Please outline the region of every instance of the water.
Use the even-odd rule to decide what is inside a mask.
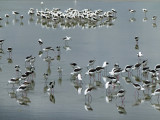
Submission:
[[[126,64],[135,64],[137,61],[137,52],[140,51],[144,54],[144,59],[148,59],[148,65],[151,69],[160,62],[159,51],[159,32],[160,32],[158,19],[156,22],[157,27],[152,26],[153,22],[152,18],[155,14],[159,18],[160,9],[159,6],[159,2],[118,2],[96,1],[89,1],[77,0],[77,2],[71,0],[45,1],[43,6],[50,9],[55,8],[60,8],[62,12],[70,7],[79,10],[87,8],[92,10],[101,9],[105,11],[111,10],[113,8],[118,11],[117,18],[113,23],[114,25],[108,27],[106,26],[92,28],[76,26],[68,29],[64,29],[59,25],[55,28],[43,26],[39,23],[37,23],[37,18],[35,15],[32,20],[27,13],[30,7],[41,10],[40,1],[20,1],[16,0],[14,1],[0,1],[0,17],[5,19],[1,21],[0,34],[0,38],[5,40],[2,47],[5,54],[1,54],[0,65],[1,69],[0,76],[1,76],[0,83],[0,116],[1,120],[5,119],[9,120],[14,118],[18,120],[21,119],[55,119],[59,120],[64,119],[102,119],[109,119],[113,120],[118,119],[144,119],[148,120],[152,118],[157,119],[160,117],[159,110],[152,108],[153,104],[160,104],[156,97],[154,97],[149,100],[145,100],[142,91],[139,96],[135,95],[135,90],[132,84],[128,84],[120,77],[122,88],[126,90],[125,99],[123,104],[120,98],[114,99],[109,103],[106,102],[106,91],[104,88],[104,83],[101,79],[102,86],[91,92],[92,100],[90,107],[94,110],[90,111],[86,111],[84,107],[85,105],[85,97],[83,93],[89,81],[89,77],[84,75],[87,70],[86,67],[90,59],[96,59],[95,66],[102,65],[104,61],[108,61],[110,63],[107,69],[109,72],[117,61],[122,69]],[[22,73],[26,72],[24,58],[29,55],[36,56],[35,69],[35,75],[33,79],[35,83],[32,87],[32,89],[27,91],[27,95],[25,95],[30,101],[25,105],[21,105],[18,103],[18,99],[22,98],[21,94],[17,93],[17,98],[11,98],[9,93],[14,91],[18,87],[16,84],[14,89],[12,89],[12,85],[7,85],[7,81],[16,75],[14,68],[16,64],[20,65]],[[56,60],[56,55],[54,60],[48,68],[48,64],[43,59],[46,55],[46,53],[43,54],[41,59],[38,55],[40,48],[37,42],[40,37],[44,42],[43,47],[52,46],[56,51],[56,46],[61,46],[61,56],[60,60]],[[72,80],[70,80],[70,73],[73,71],[69,63],[76,62],[79,66],[83,67],[82,76],[84,83],[82,86],[82,94],[79,95]],[[44,91],[45,86],[54,79],[56,83],[54,91],[54,98],[52,102],[50,100],[50,95]],[[68,42],[71,50],[67,51],[63,48],[65,44],[62,38],[66,36],[71,36],[72,40]],[[19,14],[17,17],[18,21],[15,21],[14,15],[10,15],[14,10],[19,12],[25,16],[22,22],[19,18]],[[9,56],[7,52],[8,47],[13,47],[12,58],[12,63],[8,63],[7,59]],[[128,12],[129,8],[137,10],[134,17],[137,21],[131,22],[128,21],[134,16]],[[143,23],[144,14],[141,8],[147,8],[148,10],[147,16],[148,20]],[[62,79],[60,81],[57,69],[60,65],[63,68]],[[139,36],[139,50],[134,49],[136,44],[134,38],[135,36]],[[120,114],[117,109],[117,105],[124,107],[126,112],[124,114]],[[50,73],[47,84],[44,81],[43,74],[48,72]],[[7,25],[4,15],[6,13],[10,14]],[[49,52],[50,55],[55,55],[51,52]],[[131,81],[135,81],[133,77]],[[157,83],[157,89],[159,86]]]

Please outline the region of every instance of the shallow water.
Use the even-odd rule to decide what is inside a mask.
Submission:
[[[0,116],[1,120],[5,119],[9,120],[14,118],[18,120],[21,119],[37,120],[48,119],[55,119],[59,120],[64,119],[102,119],[100,120],[107,119],[113,120],[117,119],[121,120],[128,119],[144,119],[148,120],[153,119],[157,119],[160,117],[159,112],[160,111],[151,106],[155,104],[159,105],[159,101],[156,96],[148,100],[145,100],[144,95],[141,90],[139,97],[135,94],[135,89],[132,85],[125,82],[121,76],[119,77],[122,88],[126,90],[125,100],[124,100],[123,104],[120,98],[114,99],[108,103],[106,101],[106,91],[104,88],[104,83],[101,79],[102,86],[96,86],[96,90],[91,91],[92,101],[89,106],[94,110],[90,111],[85,111],[85,97],[83,93],[89,82],[89,77],[84,75],[87,70],[86,67],[90,59],[95,59],[96,61],[94,66],[102,65],[104,61],[108,61],[110,63],[107,69],[109,72],[117,61],[122,69],[128,64],[133,64],[137,63],[137,52],[141,51],[144,55],[143,59],[148,59],[148,65],[151,69],[160,62],[159,49],[160,51],[159,43],[160,45],[159,35],[160,31],[159,27],[160,25],[158,21],[160,11],[159,2],[117,2],[95,1],[87,0],[89,1],[79,0],[75,1],[69,0],[45,1],[43,6],[50,9],[55,8],[60,8],[62,12],[70,7],[79,10],[87,8],[92,10],[101,9],[105,11],[111,10],[113,8],[117,10],[117,17],[111,26],[98,26],[89,28],[87,27],[83,28],[79,26],[64,29],[64,27],[59,25],[55,28],[51,27],[47,27],[37,22],[37,17],[34,15],[32,19],[27,13],[30,8],[41,9],[40,1],[20,1],[0,1],[0,17],[4,18],[1,22],[0,33],[0,39],[5,39],[2,49],[5,53],[1,53],[0,65],[1,69],[0,76],[1,76],[0,83]],[[16,98],[11,98],[9,93],[14,92],[18,86],[17,84],[12,90],[12,85],[7,85],[8,80],[16,75],[14,68],[17,63],[21,68],[23,74],[25,71],[25,57],[31,55],[36,57],[35,66],[35,75],[33,79],[35,83],[29,91],[23,96],[18,92]],[[40,37],[44,42],[43,47],[52,46],[56,51],[56,45],[61,47],[60,61],[56,59],[55,53],[49,52],[55,59],[48,68],[48,62],[42,61],[46,54],[45,52],[40,58],[38,55],[40,47],[37,41]],[[82,89],[82,93],[78,94],[76,87],[77,87],[70,78],[70,73],[73,71],[70,65],[71,62],[76,62],[79,66],[83,68],[82,75],[83,82]],[[54,92],[54,97],[55,101],[50,102],[50,95],[44,89],[48,83],[53,80],[56,82]],[[65,44],[62,38],[66,36],[71,36],[72,40],[67,43],[72,50],[66,51],[64,48]],[[24,96],[29,98],[30,102],[25,105],[19,105],[18,100]],[[12,58],[12,63],[8,63],[8,58],[7,47],[13,47]],[[16,19],[11,14],[14,10],[19,12],[24,15],[24,19],[21,21],[18,14]],[[134,17],[137,20],[132,22],[128,21],[134,16],[128,12],[129,8],[137,10]],[[147,16],[148,20],[143,23],[144,14],[141,8],[147,8],[148,10]],[[60,80],[57,70],[58,66],[63,67],[62,80]],[[120,114],[117,110],[117,106],[121,106],[125,108],[126,113]],[[139,36],[139,50],[135,49],[136,43],[134,39],[135,36]],[[157,27],[152,26],[153,22],[152,18],[155,14],[158,18],[156,22]],[[50,74],[46,84],[42,73],[48,73]],[[10,16],[7,23],[4,16],[7,12]],[[136,74],[135,70],[132,74]],[[135,81],[132,77],[131,81]],[[159,86],[157,83],[157,89]]]

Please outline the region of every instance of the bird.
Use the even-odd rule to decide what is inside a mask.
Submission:
[[[48,53],[51,49],[53,51],[55,50],[51,47],[45,47],[47,48],[43,48],[43,51],[47,52],[47,57],[48,55]]]
[[[63,70],[60,66],[59,68],[58,66],[57,71],[59,74],[59,78],[62,78],[62,74]]]
[[[5,14],[5,16],[7,20],[8,23],[8,18],[10,17],[9,14]]]
[[[101,77],[101,72],[104,68],[100,66],[98,66],[96,67],[96,71],[98,74],[98,81]],[[100,78],[99,79],[99,77],[100,77]]]
[[[19,86],[16,90],[16,92],[22,92],[26,91],[28,87],[26,86]]]
[[[135,41],[138,42],[139,41],[139,37],[137,36],[135,36]]]
[[[70,64],[73,69],[75,69],[77,67],[77,63],[73,62],[71,63]]]
[[[18,84],[19,82],[19,78],[10,78],[12,79],[8,80],[8,84]]]
[[[152,19],[155,23],[156,22],[157,16],[153,16]]]
[[[89,102],[89,97],[91,97],[92,98],[90,94],[90,92],[95,88],[93,87],[87,87],[84,92],[85,98],[85,102],[86,100],[86,96],[88,96],[88,100]]]
[[[9,48],[8,46],[7,51],[9,54],[9,58],[13,57],[12,56],[12,50],[13,50],[10,46]]]
[[[159,71],[160,69],[160,64],[156,64],[158,65],[155,65],[154,70]]]
[[[92,65],[94,64],[96,60],[89,60],[89,62],[87,66],[88,69],[90,66],[94,66]]]
[[[38,41],[39,45],[42,45],[43,43],[42,39],[40,37]]]
[[[15,19],[16,19],[16,15],[18,15],[20,13],[16,11],[12,11],[12,14],[15,15]]]
[[[132,69],[135,70],[137,70],[137,74],[140,72],[138,72],[142,64],[143,63],[138,63],[134,64],[134,65]]]
[[[142,11],[144,12],[145,16],[146,19],[146,13],[149,11],[147,9],[143,8]]]
[[[138,52],[137,55],[138,57],[142,57],[143,56],[142,52]]]
[[[107,92],[108,87],[109,89],[111,85],[112,87],[112,81],[109,81],[105,83],[105,88]]]
[[[82,78],[81,74],[78,74],[77,76],[78,82],[79,80],[81,84],[82,82]]]
[[[53,92],[54,93],[55,81],[51,81],[50,83],[49,81],[49,88],[46,90],[49,92]]]
[[[152,96],[155,95],[153,96],[158,95],[159,97],[160,93],[160,88],[157,88],[153,93],[151,93]]]
[[[129,77],[129,73],[132,69],[133,65],[126,65],[122,72],[128,72],[128,75]]]
[[[4,42],[4,39],[0,39],[0,43],[1,49]]]
[[[48,73],[44,73],[43,76],[45,80],[48,80]]]
[[[137,10],[129,9],[130,14],[131,13],[135,13],[136,11]]]
[[[124,97],[125,96],[125,92],[127,92],[124,89],[121,89],[117,92],[117,97],[120,97],[122,99],[122,103],[123,103],[123,101],[124,101],[125,97]],[[122,99],[123,98],[123,99]]]
[[[139,97],[139,92],[138,91],[140,90],[144,92],[145,88],[143,88],[140,84],[136,83],[132,83],[133,86],[137,91]]]
[[[71,39],[72,38],[67,36],[62,39],[65,41],[70,41]]]
[[[141,86],[146,87],[150,87],[151,83],[151,81],[147,80],[143,80],[143,85]]]

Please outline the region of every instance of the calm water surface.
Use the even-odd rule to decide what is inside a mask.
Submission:
[[[117,17],[111,26],[106,25],[102,26],[90,27],[92,28],[77,26],[63,29],[65,28],[59,25],[56,27],[46,27],[46,25],[42,25],[38,21],[36,16],[30,17],[27,13],[30,8],[41,9],[40,1],[19,1],[13,0],[15,1],[0,1],[0,17],[4,18],[0,23],[0,39],[5,39],[4,43],[2,47],[3,53],[1,53],[0,66],[0,116],[1,120],[9,120],[13,118],[17,120],[22,119],[34,120],[53,119],[59,120],[66,119],[80,119],[95,120],[99,119],[102,120],[106,119],[113,120],[144,119],[142,120],[158,119],[160,116],[159,111],[153,107],[155,105],[160,106],[156,96],[146,101],[144,93],[140,92],[139,96],[135,95],[135,89],[131,84],[127,84],[120,75],[121,87],[126,90],[125,100],[124,100],[123,104],[120,98],[114,99],[108,103],[106,101],[106,92],[103,80],[101,80],[102,86],[96,86],[96,89],[91,92],[92,100],[89,105],[92,109],[92,111],[85,111],[85,97],[83,93],[89,81],[89,77],[84,75],[87,70],[86,67],[90,59],[96,59],[95,66],[102,65],[104,61],[108,61],[110,63],[107,69],[109,72],[117,61],[122,69],[126,64],[135,64],[137,61],[137,52],[140,51],[144,54],[144,58],[148,60],[148,66],[152,68],[157,64],[160,63],[160,57],[159,53],[160,49],[160,26],[159,21],[160,11],[159,2],[114,2],[96,1],[86,0],[88,1],[80,0],[75,1],[69,0],[63,0],[45,1],[43,7],[51,9],[54,8],[59,8],[63,11],[69,8],[80,10],[87,8],[92,10],[101,9],[105,11],[111,10],[113,8],[117,10]],[[16,64],[20,65],[22,73],[25,73],[25,57],[31,55],[36,57],[35,66],[35,74],[33,78],[35,84],[32,87],[25,96],[29,99],[27,105],[21,105],[17,102],[23,97],[18,92],[16,97],[11,97],[11,93],[15,93],[17,85],[12,90],[12,85],[7,85],[8,80],[16,75],[14,68]],[[44,42],[43,47],[52,46],[56,51],[56,46],[60,46],[61,48],[60,60],[57,59],[52,52],[50,53],[55,59],[50,66],[43,59],[47,53],[44,53],[41,58],[38,55],[40,47],[37,41],[40,37]],[[82,76],[83,80],[82,93],[78,95],[77,86],[70,78],[70,73],[73,71],[69,63],[76,62],[81,67],[83,67]],[[50,95],[44,90],[48,83],[53,80],[56,82],[53,101],[50,100]],[[71,50],[67,51],[64,49],[65,45],[64,41],[61,39],[66,36],[71,36],[72,40],[67,43]],[[24,19],[21,21],[18,14],[16,20],[11,11],[18,11],[19,13],[24,15]],[[8,61],[9,56],[7,50],[8,46],[13,48],[12,58],[12,62]],[[143,22],[144,14],[141,8],[147,8],[148,12],[146,16],[149,19],[145,22]],[[134,39],[135,36],[139,36],[139,50],[135,49],[136,43]],[[59,79],[59,75],[57,69],[59,66],[63,68],[62,79]],[[122,106],[125,110],[124,114],[120,114],[117,109],[117,106]],[[152,18],[155,14],[158,17],[156,23],[157,27],[153,26],[153,22]],[[46,84],[42,73],[48,73],[50,73]],[[127,11],[131,8],[137,10],[134,16]],[[10,16],[7,24],[5,17],[4,16],[7,12]],[[131,22],[129,20],[134,17],[135,21]],[[135,81],[132,77],[131,81]],[[159,85],[156,86],[158,89]]]

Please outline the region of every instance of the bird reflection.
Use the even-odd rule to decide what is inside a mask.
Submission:
[[[147,22],[148,18],[146,17],[144,17],[142,21],[145,22]]]
[[[43,51],[41,49],[38,53],[39,57],[42,57],[43,53]]]
[[[125,105],[123,104],[119,106],[117,104],[116,106],[119,114],[125,114],[123,115],[127,114],[127,113],[125,109]]]
[[[11,64],[13,63],[13,59],[11,58],[7,58],[8,63]]]
[[[135,22],[136,20],[137,19],[133,17],[129,19],[129,22]]]
[[[12,20],[13,25],[14,25],[19,22],[19,19],[16,18]]]
[[[4,54],[4,51],[1,45],[0,52],[2,54]]]
[[[158,100],[157,103],[152,103],[152,101],[150,101],[152,107],[157,110],[160,111],[160,104]]]
[[[135,49],[138,50],[139,50],[139,46],[138,41],[135,45]]]
[[[21,26],[25,25],[24,24],[21,20],[20,25]]]
[[[16,92],[14,88],[12,88],[11,91],[8,92],[8,93],[11,99],[12,97],[12,99],[15,98],[16,100],[17,96]]]
[[[145,101],[141,98],[139,98],[139,95],[136,95],[135,98],[135,100],[132,106],[135,107],[133,106],[138,106]]]
[[[27,103],[31,103],[30,98],[29,98],[26,96],[21,96],[21,97],[17,99],[17,103],[19,103],[21,105],[28,106],[29,104]]]
[[[46,93],[48,89],[48,85],[46,81],[45,80],[44,89],[43,87],[43,92]]]
[[[11,23],[8,21],[7,21],[5,22],[5,26],[7,26]]]
[[[54,103],[55,105],[55,97],[53,93],[49,93],[49,98],[50,102]]]
[[[71,47],[67,45],[65,45],[62,47],[66,50],[64,51],[70,51],[71,49]]]
[[[152,27],[155,28],[157,27],[157,24],[156,23],[152,23]]]
[[[85,103],[84,107],[86,111],[93,111],[93,108],[91,106],[91,102],[89,103]]]
[[[113,98],[114,98],[111,92],[107,92],[106,94],[105,101],[108,103],[112,102]]]

